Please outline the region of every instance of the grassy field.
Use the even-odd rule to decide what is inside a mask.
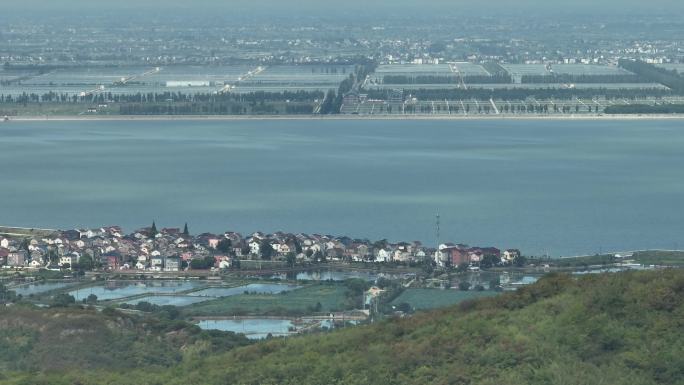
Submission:
[[[633,258],[636,262],[647,265],[655,265],[678,266],[684,266],[684,251],[646,251],[642,252],[638,252],[634,254]]]
[[[611,254],[569,258],[554,259],[548,262],[553,266],[558,267],[583,267],[595,265],[605,265],[622,262],[631,261],[642,264],[647,265],[680,266],[684,266],[684,251],[644,251],[640,252],[635,252],[631,258],[620,259]]]
[[[420,310],[433,309],[453,305],[461,302],[465,300],[491,296],[499,294],[493,291],[468,291],[452,290],[430,289],[406,289],[400,296],[393,300],[391,304],[396,306],[402,303],[407,303],[416,310]]]
[[[568,258],[553,259],[545,262],[555,267],[583,267],[595,265],[602,265],[615,263],[617,259],[612,255],[596,255],[592,256],[588,256]]]
[[[321,304],[320,311],[325,312],[343,310],[345,306],[347,288],[340,284],[331,285],[325,284],[307,286],[296,290],[279,294],[244,294],[227,297],[188,306],[183,309],[183,315],[190,317],[195,316],[220,316],[243,315],[295,315],[309,313],[316,310],[317,303]]]

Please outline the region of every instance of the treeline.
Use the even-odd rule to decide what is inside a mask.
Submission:
[[[338,88],[337,93],[333,90],[328,91],[323,102],[322,102],[319,110],[319,114],[339,114],[342,106],[345,95],[359,88],[361,83],[365,80],[367,76],[375,70],[377,64],[371,63],[367,64],[362,64],[355,67],[354,73],[350,74],[349,77],[343,80]]]
[[[0,95],[0,103],[17,103],[21,104],[34,103],[97,103],[101,104],[108,103],[147,103],[170,102],[198,102],[215,103],[240,101],[241,102],[259,102],[280,101],[309,102],[323,98],[324,94],[322,91],[299,91],[268,92],[260,91],[246,93],[191,93],[173,92],[151,93],[120,94],[109,92],[83,96],[61,93],[48,92],[43,94],[25,93],[18,95]]]
[[[684,78],[674,70],[669,70],[657,67],[651,64],[638,60],[621,59],[618,64],[620,67],[632,72],[651,82],[660,83],[668,87],[677,93],[684,93]]]
[[[634,104],[628,105],[620,105],[610,106],[605,109],[605,114],[684,114],[684,104],[664,104],[656,105]]]
[[[419,75],[415,76],[403,75],[387,75],[383,76],[383,84],[395,84],[399,85],[406,84],[459,84],[462,78],[456,74],[450,74],[448,75]],[[467,84],[492,84],[511,83],[512,80],[509,74],[497,74],[492,76],[482,75],[471,75],[462,77],[463,81]]]
[[[546,84],[569,83],[649,83],[649,80],[633,74],[615,75],[584,75],[562,74],[554,74],[550,75],[523,75],[520,81],[524,84]]]
[[[521,114],[538,114],[561,113],[565,114],[576,113],[599,113],[600,109],[598,105],[594,106],[577,104],[573,106],[561,106],[551,103],[528,103],[524,104],[512,105],[504,104],[498,107],[500,112],[506,114],[510,113]],[[465,104],[463,108],[456,103],[447,106],[449,107],[438,104],[434,105],[420,103],[422,104],[407,104],[403,106],[403,113],[408,114],[420,113],[421,114],[431,114],[445,112],[452,114],[459,114],[464,112],[467,114],[475,113],[480,114],[486,114],[495,113],[490,104],[484,103],[478,106],[471,106],[471,104]],[[394,109],[391,105],[387,107],[386,111],[391,114]],[[385,111],[381,105],[379,112],[381,115]]]
[[[608,99],[614,99],[618,98],[635,100],[640,98],[649,97],[659,98],[674,95],[671,90],[659,88],[629,89],[609,89],[605,88],[587,89],[574,89],[552,88],[518,88],[496,89],[479,88],[459,89],[455,88],[447,89],[405,89],[403,94],[421,100],[487,100],[491,99],[500,100],[524,100],[529,98],[570,100],[576,98],[591,99],[595,97],[600,97]],[[368,98],[387,100],[390,94],[388,90],[368,90]]]
[[[300,103],[266,102],[262,101],[257,103],[236,102],[230,103],[149,103],[141,104],[137,103],[129,104],[120,104],[119,109],[119,115],[249,115],[304,114],[313,114],[314,110],[314,103]]]

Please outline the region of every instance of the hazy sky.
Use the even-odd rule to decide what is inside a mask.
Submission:
[[[232,9],[271,13],[275,12],[324,13],[333,14],[342,8],[362,13],[391,10],[395,13],[404,13],[409,14],[421,10],[434,10],[455,12],[476,9],[484,13],[539,11],[544,13],[551,12],[561,14],[566,11],[591,13],[612,10],[618,13],[628,13],[645,12],[661,13],[684,12],[684,0],[526,0],[488,0],[484,1],[462,0],[344,0],[340,1],[312,0],[139,0],[0,0],[5,9],[39,12],[62,10],[67,11],[130,10],[167,12],[184,11],[190,9],[200,12],[228,12]]]

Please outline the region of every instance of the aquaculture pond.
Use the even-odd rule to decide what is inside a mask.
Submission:
[[[179,293],[203,286],[203,283],[196,281],[108,281],[95,286],[77,289],[69,292],[78,302],[92,294],[96,295],[99,300],[111,300],[124,298],[144,294],[161,293],[166,294]]]
[[[292,285],[272,284],[251,284],[247,285],[234,287],[211,287],[188,294],[194,296],[217,297],[223,297],[247,293],[268,294],[280,293],[281,292],[293,290],[299,288],[299,286]]]
[[[400,274],[393,274],[379,273],[367,271],[361,271],[351,270],[347,271],[341,270],[337,271],[329,270],[314,270],[310,271],[306,271],[286,273],[276,274],[270,278],[286,280],[284,279],[307,281],[326,281],[330,280],[335,281],[343,281],[349,279],[363,279],[369,281],[375,281],[378,277],[395,278],[399,278],[405,276]]]
[[[208,297],[202,297],[183,295],[152,295],[130,300],[123,302],[123,303],[131,305],[136,305],[141,302],[146,302],[150,303],[154,305],[163,306],[168,305],[181,307],[190,305],[196,303],[207,301],[214,298]]]
[[[17,295],[21,295],[25,297],[32,295],[46,293],[55,290],[62,289],[67,287],[72,286],[77,284],[77,282],[41,282],[37,283],[33,283],[21,285],[13,288],[12,289]]]
[[[231,331],[237,333],[242,333],[251,339],[261,339],[265,338],[270,334],[273,336],[287,336],[294,333],[294,325],[292,320],[280,319],[256,318],[254,319],[216,320],[201,320],[198,324],[202,329],[209,330]]]
[[[141,302],[148,302],[157,305],[187,306],[196,303],[207,301],[218,298],[244,294],[245,292],[249,293],[266,294],[275,294],[292,290],[299,288],[299,286],[278,284],[249,284],[235,287],[210,287],[188,293],[173,295],[152,295],[128,300],[122,303],[132,304],[134,305]]]

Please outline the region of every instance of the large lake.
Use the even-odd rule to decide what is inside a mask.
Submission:
[[[31,227],[64,228],[118,224],[130,230],[156,222],[158,226],[181,227],[187,221],[192,232],[236,230],[245,233],[257,230],[341,234],[374,239],[417,240],[435,244],[435,213],[441,214],[441,238],[470,244],[521,248],[525,253],[564,255],[648,248],[672,248],[684,243],[684,120],[581,121],[509,120],[438,121],[328,120],[256,120],[252,121],[140,121],[18,122],[0,123],[0,213],[2,224]]]

